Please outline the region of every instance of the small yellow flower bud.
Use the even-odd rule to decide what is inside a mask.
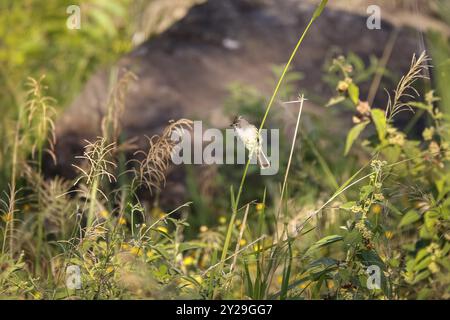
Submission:
[[[183,260],[183,264],[184,266],[188,266],[193,265],[195,261],[193,257],[191,256],[186,256]]]
[[[374,204],[376,205],[373,205],[371,209],[372,213],[376,214],[380,214],[382,211],[382,206],[378,204]]]
[[[218,220],[220,224],[225,224],[227,220],[225,216],[220,216]]]
[[[260,211],[264,210],[265,206],[265,204],[263,203],[257,203],[256,206],[256,210],[259,211]]]
[[[137,247],[133,247],[130,249],[130,253],[131,253],[136,256],[142,256],[143,252],[143,250],[141,248]]]
[[[387,239],[392,239],[394,235],[395,234],[391,231],[387,231],[386,230],[385,235]]]
[[[109,216],[109,212],[107,210],[103,210],[101,211],[100,212],[100,216],[104,218],[105,219],[107,219]]]

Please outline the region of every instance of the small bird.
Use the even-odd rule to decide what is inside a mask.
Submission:
[[[256,154],[258,163],[261,169],[266,169],[270,167],[270,163],[267,157],[264,153],[262,149],[262,138],[258,130],[254,125],[250,124],[247,120],[240,116],[237,116],[231,125],[234,129],[246,148],[249,150],[249,158]]]

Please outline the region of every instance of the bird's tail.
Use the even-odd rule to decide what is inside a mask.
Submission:
[[[257,161],[260,166],[261,169],[266,169],[270,167],[270,163],[267,157],[264,153],[263,150],[260,150],[258,153],[257,157]]]

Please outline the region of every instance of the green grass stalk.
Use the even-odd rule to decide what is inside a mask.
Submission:
[[[278,93],[282,83],[289,68],[300,47],[300,46],[314,21],[318,18],[326,5],[327,0],[322,0],[322,1],[315,11],[292,52],[288,61],[285,66],[267,106],[266,110],[260,125],[259,131],[260,133],[267,119],[267,117]],[[221,258],[219,270],[221,274],[224,266],[224,262],[226,258],[231,240],[232,233],[238,209],[240,197],[241,197],[249,166],[250,162],[250,157],[247,161],[241,180],[238,191],[232,211],[232,215],[229,223],[222,253]]]

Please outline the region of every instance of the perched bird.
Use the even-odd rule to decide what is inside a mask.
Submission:
[[[264,153],[262,149],[262,138],[258,130],[254,125],[250,124],[247,120],[240,116],[237,116],[231,125],[248,150],[249,150],[249,158],[256,154],[258,164],[259,164],[262,169],[266,169],[270,167],[270,163],[267,157]]]

